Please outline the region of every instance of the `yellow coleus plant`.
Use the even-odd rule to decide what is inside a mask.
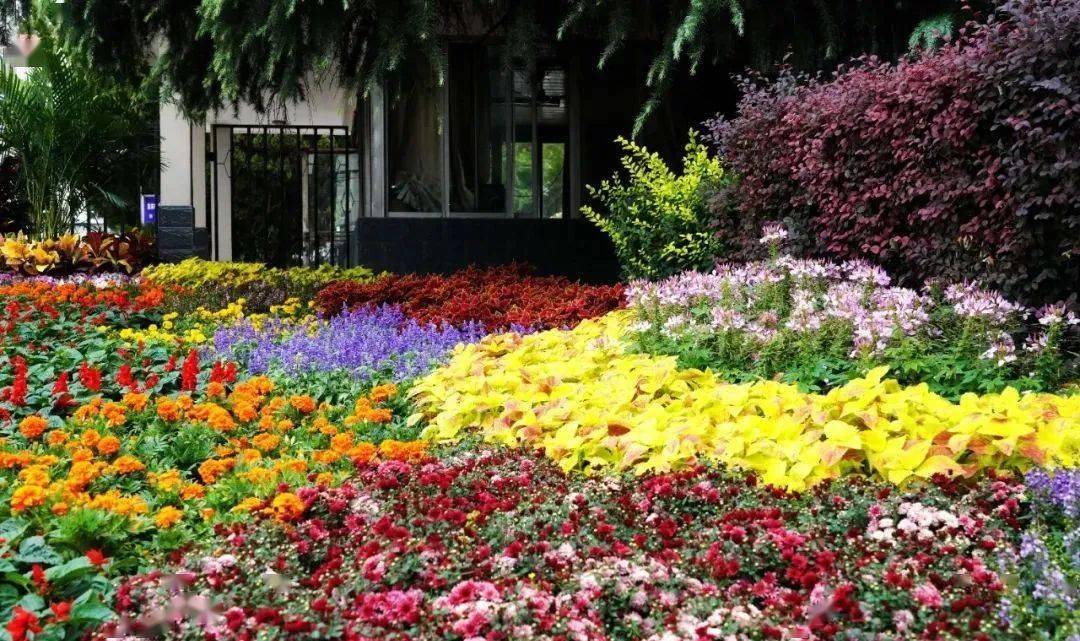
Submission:
[[[418,382],[410,392],[420,410],[411,421],[428,420],[424,438],[445,443],[475,432],[489,442],[539,448],[566,469],[664,472],[707,459],[755,472],[768,484],[796,491],[846,473],[874,474],[898,484],[940,473],[969,474],[986,467],[1016,469],[1075,465],[1080,457],[1080,396],[1021,394],[1011,389],[999,394],[965,396],[956,404],[929,391],[926,385],[902,387],[881,367],[826,394],[806,394],[795,386],[774,381],[728,384],[709,371],[678,369],[675,358],[625,352],[621,340],[631,319],[626,311],[617,311],[599,319],[585,321],[573,330],[553,330],[526,336],[511,334],[491,336],[476,344],[460,346],[447,364]]]

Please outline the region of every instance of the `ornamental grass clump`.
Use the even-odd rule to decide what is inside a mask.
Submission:
[[[1002,470],[1076,465],[1080,460],[1080,395],[1022,394],[1010,387],[998,394],[964,394],[956,404],[930,391],[926,384],[906,386],[887,378],[884,366],[823,394],[803,393],[794,385],[768,379],[733,385],[710,371],[679,368],[676,358],[628,353],[622,343],[632,312],[622,311],[584,322],[572,331],[551,330],[528,336],[498,335],[456,349],[449,363],[416,383],[410,393],[420,412],[410,420],[429,422],[422,435],[437,442],[455,441],[474,434],[487,441],[541,449],[565,470],[663,472],[711,459],[758,473],[766,483],[790,490],[804,490],[824,480],[848,474],[870,475],[900,484],[941,473],[964,476],[985,468]]]
[[[636,281],[627,290],[628,303],[636,318],[630,337],[636,349],[650,353],[675,355],[683,367],[708,368],[735,382],[778,377],[812,391],[823,391],[858,377],[878,365],[888,365],[892,376],[904,384],[926,383],[934,392],[955,400],[967,392],[999,392],[1010,386],[1023,390],[1055,391],[1076,377],[1075,364],[1068,361],[1068,352],[1080,343],[1078,316],[1059,304],[1036,309],[1024,307],[974,283],[947,284],[933,281],[918,290],[894,285],[886,271],[860,259],[840,263],[778,255],[769,261],[719,264],[713,272],[686,272],[658,282]],[[786,234],[781,226],[768,227],[762,241],[777,247]]]

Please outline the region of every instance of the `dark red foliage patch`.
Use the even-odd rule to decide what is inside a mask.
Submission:
[[[981,278],[1015,298],[1037,303],[1074,296],[1080,271],[1080,5],[1073,0],[1006,0],[988,23],[967,27],[956,41],[935,52],[891,65],[865,58],[823,80],[784,75],[772,83],[747,78],[736,118],[707,123],[726,162],[742,178],[731,195],[748,237],[766,220],[786,219],[798,250],[811,255],[875,260],[906,281],[936,276],[952,279]],[[754,247],[757,238],[743,237],[743,246]]]
[[[623,289],[622,285],[585,285],[560,276],[534,276],[526,266],[512,264],[493,268],[470,267],[448,275],[389,275],[368,283],[338,281],[330,284],[318,293],[315,300],[317,309],[325,315],[335,315],[343,310],[368,305],[398,305],[407,316],[420,322],[459,325],[470,321],[481,322],[489,332],[516,326],[541,329],[572,326],[584,319],[598,316],[623,305]]]

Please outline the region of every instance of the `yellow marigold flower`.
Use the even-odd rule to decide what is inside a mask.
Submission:
[[[148,475],[148,481],[157,489],[164,492],[173,492],[178,491],[182,483],[182,479],[178,470],[171,469],[164,472],[158,473],[152,473]]]
[[[21,420],[19,426],[19,431],[22,436],[29,440],[33,440],[39,438],[48,427],[48,423],[46,419],[36,415],[30,415]]]
[[[334,475],[329,472],[323,472],[315,475],[315,484],[322,486],[331,486],[334,481]]]
[[[190,409],[194,406],[194,401],[190,395],[185,394],[177,397],[175,401],[181,410],[186,411]]]
[[[255,436],[252,440],[253,445],[258,449],[264,452],[268,452],[277,448],[281,440],[279,435],[267,433],[262,433]]]
[[[58,446],[64,444],[67,440],[69,436],[64,430],[56,429],[49,432],[46,439],[48,444],[51,446]]]
[[[183,512],[175,507],[171,506],[165,506],[155,514],[154,519],[155,525],[160,529],[167,529],[172,527],[182,520],[183,516]]]
[[[250,448],[246,448],[240,451],[240,459],[245,463],[252,463],[262,459],[262,454],[258,449]]]
[[[118,458],[113,464],[113,469],[118,473],[123,475],[138,472],[145,469],[145,465],[135,457],[129,455],[125,455]]]
[[[14,512],[19,512],[44,504],[45,500],[45,492],[41,487],[35,486],[22,486],[15,489],[11,497],[11,510]]]
[[[289,402],[291,406],[303,414],[309,414],[316,410],[316,402],[311,396],[303,395],[294,395],[289,398]]]
[[[286,492],[278,495],[273,499],[268,510],[270,514],[280,521],[289,521],[294,520],[303,514],[306,507],[303,501],[295,494]]]
[[[253,497],[250,497],[243,500],[229,511],[235,513],[248,513],[262,507],[265,502],[261,499]]]
[[[106,435],[97,442],[96,447],[99,453],[106,456],[110,456],[118,452],[120,448],[120,441],[115,435]]]
[[[18,478],[22,481],[24,485],[33,485],[41,487],[45,487],[49,485],[50,481],[50,476],[48,468],[42,465],[31,465],[20,471]]]
[[[122,397],[122,404],[134,411],[142,411],[147,407],[149,398],[145,393],[129,392]]]
[[[286,419],[280,419],[276,425],[276,429],[282,432],[286,432],[290,430],[295,426],[292,420]]]

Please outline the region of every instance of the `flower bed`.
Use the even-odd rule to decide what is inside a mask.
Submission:
[[[439,461],[409,464],[393,462],[363,466],[353,481],[337,489],[311,487],[297,492],[305,511],[285,528],[252,525],[226,530],[165,569],[132,580],[119,590],[124,621],[106,628],[101,638],[148,633],[165,621],[182,620],[173,638],[250,639],[253,630],[281,639],[632,639],[700,641],[735,638],[844,638],[847,633],[906,635],[929,630],[936,636],[999,638],[996,607],[1004,586],[995,571],[994,553],[1016,541],[1022,487],[1016,482],[986,478],[970,488],[945,484],[902,493],[874,484],[840,483],[803,495],[783,495],[704,467],[646,479],[585,480],[527,454],[480,450]],[[201,601],[217,604],[195,620],[187,614]]]
[[[622,305],[622,286],[584,286],[561,277],[533,277],[524,266],[511,265],[503,267],[483,269],[470,268],[448,275],[390,275],[366,284],[346,281],[335,283],[320,291],[315,300],[317,309],[329,316],[362,306],[398,305],[408,317],[422,323],[459,325],[470,322],[480,323],[489,331],[512,329],[569,327],[584,319],[601,315]]]
[[[312,291],[333,269],[281,271],[264,290],[250,268],[193,264],[150,269],[150,277],[0,279],[0,622],[17,641],[159,635],[185,639],[644,639],[909,637],[1004,638],[1074,634],[1075,472],[1037,470],[1075,465],[1080,451],[1080,395],[1003,391],[950,400],[921,385],[900,385],[875,368],[817,394],[776,379],[732,384],[721,372],[685,368],[676,356],[641,353],[639,308],[618,311],[622,291],[521,276],[517,268],[377,280],[371,290],[404,283],[410,297],[385,306],[360,303],[329,318],[316,314],[311,298],[283,298],[288,291]],[[220,288],[186,272],[223,279]],[[487,334],[521,322],[516,332]]]
[[[720,265],[711,273],[688,272],[659,282],[632,283],[627,295],[637,320],[633,339],[637,348],[645,352],[678,355],[681,367],[711,368],[730,380],[750,380],[780,376],[817,392],[858,377],[876,365],[886,365],[904,383],[926,382],[935,392],[956,400],[965,392],[999,392],[1009,385],[1022,390],[1053,391],[1076,376],[1076,363],[1068,364],[1065,356],[1080,343],[1079,319],[1062,304],[1031,310],[973,284],[930,284],[921,291],[893,286],[883,269],[858,260],[840,264],[816,260],[799,260],[786,255],[767,262]],[[783,239],[784,229],[776,227],[767,241]]]

